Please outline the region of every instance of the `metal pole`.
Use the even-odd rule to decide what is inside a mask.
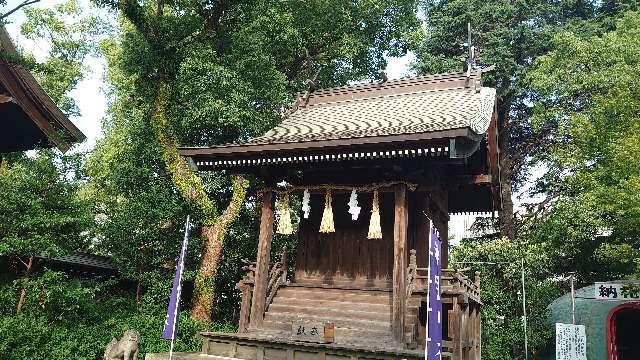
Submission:
[[[169,356],[169,360],[172,360],[174,344],[174,339],[171,339],[170,348]]]
[[[570,275],[571,283],[571,292],[572,312],[572,324],[575,325],[576,323],[576,317],[575,298],[575,289],[574,285],[575,273],[571,271]]]
[[[527,320],[526,301],[525,282],[525,278],[524,257],[521,261],[521,270],[522,292],[522,298],[523,314],[524,336],[524,341],[525,359],[528,360],[528,347],[527,324]]]

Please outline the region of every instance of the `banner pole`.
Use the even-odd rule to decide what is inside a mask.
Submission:
[[[528,360],[528,346],[527,323],[527,318],[526,303],[525,280],[525,276],[524,257],[521,260],[521,269],[522,291],[522,302],[523,310],[524,340],[525,360]]]
[[[576,323],[576,312],[575,293],[575,287],[574,282],[575,276],[575,272],[570,272],[571,282],[571,289],[572,317],[572,324],[575,325]]]
[[[427,309],[427,316],[425,330],[425,358],[429,357],[428,356],[428,348],[430,340],[429,335],[430,306],[431,306],[430,301],[430,295],[429,293],[431,289],[431,256],[433,232],[432,230],[433,224],[432,220],[430,222],[429,236],[428,247],[427,274],[427,299],[426,303]]]
[[[169,356],[169,360],[172,360],[174,344],[174,339],[171,339],[170,348]]]

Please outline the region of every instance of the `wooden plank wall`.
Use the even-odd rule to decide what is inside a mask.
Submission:
[[[301,219],[299,231],[299,240],[296,259],[295,281],[301,283],[339,285],[359,288],[376,287],[391,288],[393,261],[394,195],[390,192],[380,194],[381,219],[383,238],[375,240],[367,239],[367,235],[371,211],[372,193],[358,193],[359,204],[362,208],[359,219],[355,221],[351,220],[347,204],[350,194],[334,194],[332,203],[336,232],[332,234],[322,234],[318,232],[324,205],[324,194],[311,194],[311,213],[309,219]],[[423,212],[427,205],[427,193],[408,191],[409,200],[407,250],[416,249],[418,254],[418,267],[426,267],[427,257],[429,223]]]
[[[383,239],[367,239],[368,228],[371,214],[372,193],[360,193],[357,198],[362,209],[358,220],[353,221],[348,211],[349,194],[334,194],[332,203],[336,233],[326,234],[318,232],[324,205],[324,194],[311,194],[311,213],[309,219],[301,219],[299,231],[299,240],[296,259],[296,282],[321,283],[332,285],[341,285],[357,287],[389,287],[393,268],[393,242],[394,198],[393,193],[380,193],[381,228],[382,226]]]

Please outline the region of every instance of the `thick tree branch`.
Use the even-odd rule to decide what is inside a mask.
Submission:
[[[11,10],[5,13],[0,15],[0,21],[4,20],[6,18],[22,8],[26,6],[27,6],[40,2],[40,0],[26,0],[21,3]]]
[[[216,209],[215,205],[209,198],[205,191],[201,179],[189,169],[187,162],[181,157],[178,151],[178,145],[173,136],[172,126],[166,114],[170,95],[169,86],[162,79],[158,79],[157,92],[152,115],[150,121],[157,141],[161,149],[162,156],[173,183],[177,188],[183,198],[196,207],[202,217],[205,225],[214,225],[216,217]]]
[[[220,265],[222,252],[224,247],[224,239],[229,227],[236,219],[245,201],[247,186],[248,182],[240,175],[235,175],[233,181],[233,195],[229,204],[221,216],[218,217],[214,226],[202,227],[202,234],[206,241],[200,261],[199,270],[196,277],[192,310],[191,311],[191,318],[196,320],[205,321],[211,320],[214,306],[215,290],[215,279]]]

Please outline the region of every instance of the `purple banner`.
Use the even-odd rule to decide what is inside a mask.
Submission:
[[[440,360],[442,357],[442,312],[441,289],[440,285],[441,277],[441,241],[439,233],[431,221],[429,240],[429,266],[428,270],[429,284],[429,290],[427,302],[428,311],[427,320],[426,348],[425,350],[426,360]]]
[[[191,225],[189,216],[187,216],[185,227],[184,237],[180,254],[177,262],[175,275],[173,283],[173,286],[170,298],[162,337],[168,340],[174,340],[177,330],[178,313],[182,287],[182,278],[187,248],[189,231]]]

